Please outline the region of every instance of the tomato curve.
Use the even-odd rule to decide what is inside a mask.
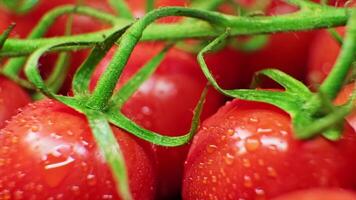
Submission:
[[[0,128],[2,128],[6,125],[5,121],[8,120],[14,115],[18,112],[18,109],[28,104],[31,100],[29,96],[22,88],[6,78],[2,76],[0,76]]]
[[[12,119],[5,128],[0,131],[0,199],[80,199],[119,199],[111,173],[93,138],[91,131],[84,116],[64,105],[53,100],[46,99],[28,105],[23,111]],[[156,187],[156,177],[152,160],[141,146],[127,133],[117,128],[112,127],[125,157],[131,191],[134,199],[153,199]]]
[[[295,139],[292,129],[290,117],[281,110],[268,104],[238,100],[233,100],[224,106],[214,115],[205,121],[194,139],[186,161],[183,184],[183,199],[187,200],[194,199],[262,199],[274,197],[298,189],[305,189],[313,187],[328,187],[355,188],[356,174],[350,173],[355,166],[355,162],[352,155],[355,151],[356,138],[355,131],[345,123],[345,129],[342,139],[336,142],[329,141],[319,136],[312,139],[303,141]]]

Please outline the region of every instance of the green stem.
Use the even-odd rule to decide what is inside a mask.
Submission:
[[[356,10],[352,10],[349,20],[347,24],[346,32],[344,41],[342,47],[341,51],[334,66],[332,70],[328,76],[324,81],[320,87],[320,90],[327,95],[330,99],[334,99],[342,87],[347,76],[350,71],[351,66],[353,66],[352,63],[355,59],[356,45]]]
[[[101,20],[110,24],[114,24],[117,20],[115,17],[109,14],[105,14],[101,12],[94,9],[88,7],[68,6],[62,6],[64,7],[59,7],[45,14],[40,21],[36,26],[31,32],[28,37],[28,39],[37,39],[43,37],[49,28],[55,21],[58,17],[62,15],[71,13],[75,10],[75,13],[87,15]],[[3,73],[11,77],[16,76],[19,72],[26,61],[26,57],[20,57],[18,58],[10,59],[3,69]]]
[[[342,45],[343,43],[343,39],[341,35],[334,29],[336,28],[331,28],[327,29],[327,30],[332,37],[337,41],[339,45]]]
[[[320,7],[320,6],[298,12],[281,16],[250,17],[242,16],[231,16],[209,11],[204,11],[195,9],[170,7],[171,8],[163,8],[153,11],[157,14],[166,12],[167,16],[172,15],[196,17],[203,17],[216,18],[213,22],[231,28],[231,36],[244,35],[265,34],[277,32],[296,31],[307,30],[321,28],[326,28],[345,25],[349,16],[346,8]],[[195,23],[161,24],[154,24],[148,27],[142,36],[142,40],[175,40],[191,38],[196,38],[217,37],[225,30],[201,21]],[[103,35],[108,35],[121,27],[125,26],[133,21],[115,18],[115,27],[109,30],[88,34],[63,37],[36,39],[28,40],[10,39],[6,41],[2,50],[0,50],[0,57],[5,56],[16,56],[29,54],[39,47],[60,41],[63,42],[81,42],[86,41],[97,42],[101,41]],[[55,51],[59,49],[52,49]]]
[[[211,12],[207,12],[199,10],[185,8],[175,7],[169,8],[162,8],[151,12],[146,15],[135,23],[125,32],[120,41],[120,44],[111,61],[106,70],[102,76],[99,80],[97,85],[93,93],[88,102],[87,106],[91,108],[99,110],[103,110],[108,104],[108,102],[112,95],[116,85],[117,81],[133,50],[135,46],[141,38],[143,32],[147,26],[157,19],[168,16],[188,16],[198,18],[209,21],[212,23],[216,23],[227,24],[226,19],[219,14]]]

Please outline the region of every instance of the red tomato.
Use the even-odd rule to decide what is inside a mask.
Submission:
[[[30,102],[31,101],[29,96],[28,95],[22,88],[11,81],[2,76],[0,76],[0,128],[3,128],[5,125],[5,121],[9,119],[18,112],[18,109],[24,106]]]
[[[310,42],[313,37],[313,32],[290,32],[288,33],[277,33],[270,36],[267,44],[262,49],[249,53],[244,53],[246,54],[244,70],[240,78],[244,80],[246,85],[250,84],[251,79],[255,72],[265,68],[277,68],[287,73],[300,80],[304,80],[306,65],[308,54],[308,50]],[[285,14],[295,12],[297,8],[277,0],[273,0],[267,8],[266,12],[269,16]]]
[[[308,67],[307,80],[309,84],[320,84],[327,76],[331,70],[334,65],[337,58],[340,50],[340,46],[337,41],[333,38],[327,30],[320,30],[316,35],[315,39],[311,43],[309,54],[310,54],[308,62]],[[344,27],[340,27],[336,29],[339,34],[344,35],[345,29]],[[325,49],[327,49],[327,53],[325,53]]]
[[[336,105],[340,105],[346,103],[350,98],[354,89],[354,83],[347,85],[342,89],[337,97],[334,102]],[[354,111],[349,116],[348,115],[346,119],[348,122],[353,128],[356,132],[356,112]]]
[[[235,89],[239,87],[244,84],[243,79],[240,78],[240,73],[246,70],[242,68],[244,65],[244,58],[242,54],[233,50],[229,48],[225,48],[217,52],[212,53],[205,55],[205,60],[212,73],[212,74],[216,75],[214,77],[221,87],[225,89]]]
[[[202,127],[194,139],[186,161],[183,183],[183,199],[187,200],[194,199],[267,199],[298,189],[305,189],[313,187],[331,187],[352,188],[356,186],[356,174],[352,172],[356,164],[352,156],[356,150],[356,138],[355,131],[346,125],[342,139],[336,142],[332,142],[320,137],[303,141],[295,139],[292,129],[290,117],[280,109],[267,104],[237,100],[230,101],[214,115],[203,123]]]
[[[286,195],[281,196],[277,198],[272,199],[274,200],[355,200],[356,198],[356,194],[353,192],[344,190],[336,189],[309,189],[311,190],[298,191],[290,193]]]
[[[0,131],[0,199],[115,199],[119,199],[114,181],[105,161],[94,140],[87,122],[83,115],[64,105],[53,100],[46,99],[26,106],[23,111],[11,120],[5,128]],[[112,127],[125,157],[131,191],[134,199],[154,199],[156,178],[151,159],[140,145],[127,133],[117,128]]]
[[[53,1],[41,0],[30,12],[24,15],[18,15],[10,11],[3,8],[0,8],[1,12],[0,13],[0,31],[1,31],[7,28],[12,22],[16,22],[16,27],[15,27],[13,32],[13,36],[21,37],[22,38],[26,36],[33,28],[44,14],[51,9],[58,6],[67,4],[75,2],[75,0],[59,0]]]
[[[193,56],[176,49],[171,49],[168,53],[157,70],[138,90],[128,101],[124,106],[122,110],[123,113],[140,125],[148,129],[165,135],[174,136],[181,135],[189,131],[194,107],[197,103],[201,93],[207,82],[203,76]],[[155,152],[160,180],[159,188],[161,197],[167,199],[172,198],[180,193],[183,165],[188,149],[188,144],[182,147],[170,148],[152,146]],[[127,65],[124,70],[117,87],[119,87],[152,57],[157,54],[162,47],[160,44],[139,44],[134,50]],[[203,119],[215,112],[222,103],[224,98],[216,92],[212,90],[209,92],[202,116]],[[99,65],[94,75],[91,86],[94,87],[98,78],[111,59],[113,52],[112,50],[102,61]]]

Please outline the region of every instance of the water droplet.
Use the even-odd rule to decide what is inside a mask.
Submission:
[[[39,193],[43,191],[43,185],[39,184],[36,186],[36,191]]]
[[[227,135],[232,136],[234,135],[235,131],[233,129],[229,129],[226,131]]]
[[[71,186],[70,190],[75,194],[73,195],[79,195],[80,194],[80,190],[79,186],[73,185],[75,186]]]
[[[227,165],[232,165],[234,161],[234,157],[235,158],[232,154],[228,153],[224,156],[224,160]]]
[[[102,196],[102,199],[106,200],[109,199],[113,199],[113,195],[107,194],[106,194]]]
[[[272,129],[268,128],[258,128],[257,131],[257,133],[261,134],[268,133],[272,132]]]
[[[203,184],[207,184],[208,177],[203,177],[203,182],[202,180]]]
[[[244,178],[244,185],[246,188],[250,188],[254,185],[253,184],[252,180],[250,176],[245,175],[243,178]]]
[[[287,136],[288,134],[288,132],[284,130],[281,130],[280,132],[282,136]]]
[[[18,190],[14,192],[14,199],[18,200],[23,199],[24,195],[24,192],[19,190]]]
[[[34,132],[38,132],[39,131],[39,127],[35,125],[31,126],[31,131]]]
[[[215,183],[217,182],[217,177],[215,176],[210,177],[212,178],[212,182]]]
[[[151,115],[152,113],[151,107],[150,109],[148,106],[144,106],[141,108],[141,112],[146,115]]]
[[[65,194],[57,194],[56,197],[57,200],[63,199],[64,195]]]
[[[252,117],[248,119],[250,120],[248,121],[255,123],[259,122],[258,118]]]
[[[12,138],[11,136],[11,142],[14,144],[18,143],[19,139],[17,136],[13,136]]]
[[[268,166],[270,167],[267,167],[267,170],[268,176],[273,178],[277,176],[277,174],[276,170],[272,167]]]
[[[264,160],[260,159],[258,159],[258,163],[260,166],[264,166],[265,165]]]
[[[17,174],[17,178],[20,179],[24,177],[25,175],[25,173],[21,171],[18,171]]]
[[[264,200],[265,198],[265,191],[264,190],[260,188],[256,188],[255,191],[256,196],[257,194],[256,200]]]
[[[63,158],[63,156],[56,156],[51,154],[47,157],[46,161],[46,165],[44,167],[45,170],[44,175],[46,182],[50,187],[55,187],[60,184],[61,181],[67,176],[70,171],[70,169],[73,164],[75,160],[73,157],[69,156],[67,158]]]
[[[255,151],[260,147],[260,141],[256,139],[252,138],[248,138],[245,143],[245,146],[246,150],[250,152]]]
[[[244,158],[243,157],[242,162],[243,166],[247,168],[249,168],[251,165],[250,161],[248,159]]]
[[[88,185],[93,186],[96,184],[96,179],[95,175],[91,174],[89,174],[88,176],[87,174],[87,179]]]
[[[217,148],[217,146],[215,145],[208,145],[207,148],[207,152],[209,153],[213,153]]]

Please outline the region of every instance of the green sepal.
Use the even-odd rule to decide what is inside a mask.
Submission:
[[[269,103],[276,106],[281,108],[289,113],[293,115],[300,107],[304,102],[298,95],[292,92],[285,91],[285,92],[266,90],[241,89],[227,90],[221,88],[214,78],[205,62],[204,57],[204,53],[211,51],[218,45],[226,39],[229,35],[229,30],[228,30],[214,40],[199,52],[198,57],[198,61],[204,74],[209,81],[212,86],[216,89],[223,94],[231,97],[238,98],[246,100],[262,102]],[[294,102],[285,102],[286,99],[294,100]],[[288,77],[285,73],[283,77]]]
[[[84,112],[87,118],[93,134],[95,139],[101,150],[107,163],[108,163],[112,173],[117,186],[117,191],[120,191],[120,197],[125,200],[129,200],[132,199],[129,186],[128,175],[124,157],[121,149],[116,139],[104,114],[100,112],[93,110],[85,110]]]
[[[8,38],[9,37],[11,32],[15,27],[15,25],[17,24],[14,23],[10,24],[6,30],[0,35],[0,51],[3,46],[5,42]]]

